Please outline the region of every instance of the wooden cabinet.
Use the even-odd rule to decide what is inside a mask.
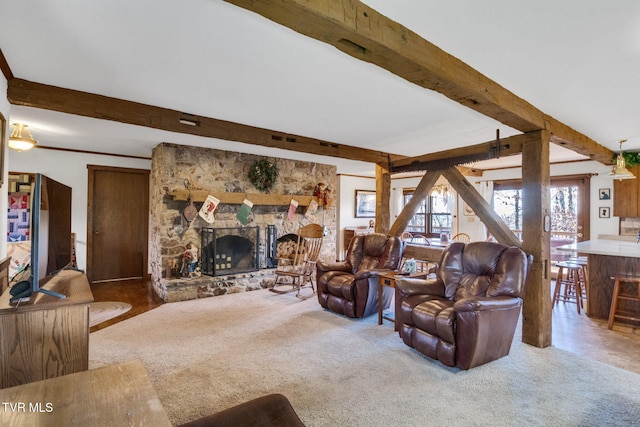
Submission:
[[[343,247],[345,252],[348,250],[350,243],[353,238],[355,234],[367,234],[375,232],[373,228],[363,227],[345,227],[343,233]]]
[[[41,293],[33,294],[29,302],[22,302],[18,306],[10,305],[9,301],[11,296],[8,290],[0,296],[0,388],[10,387],[77,372],[87,370],[89,355],[89,303],[94,300],[86,276],[78,271],[67,270],[61,272],[46,283],[43,288],[66,295],[66,299],[61,299]]]
[[[640,217],[640,199],[639,195],[640,187],[639,179],[614,180],[613,207],[613,216],[622,217]],[[629,169],[636,177],[640,177],[640,166],[636,166]]]

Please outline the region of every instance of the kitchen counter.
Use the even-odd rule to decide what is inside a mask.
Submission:
[[[578,252],[581,253],[588,254],[616,256],[640,258],[640,245],[634,241],[613,240],[601,239],[595,239],[557,247],[558,250]]]
[[[613,276],[622,275],[640,277],[640,245],[634,241],[596,239],[557,247],[558,250],[575,252],[579,254],[586,254],[588,259],[588,280],[586,284],[587,289],[586,312],[588,316],[603,319],[608,319],[613,289]],[[640,311],[637,302],[621,302],[627,305],[627,309],[631,311]]]

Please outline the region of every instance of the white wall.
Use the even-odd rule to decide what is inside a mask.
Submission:
[[[9,168],[10,172],[40,173],[72,188],[72,218],[71,229],[76,235],[76,252],[78,267],[82,269],[86,269],[87,235],[88,178],[87,165],[98,165],[129,168],[150,169],[151,160],[134,159],[59,151],[36,148],[25,152],[19,152],[9,149]],[[6,186],[2,186],[5,192],[2,202],[7,203]],[[6,217],[3,221],[6,237]],[[39,140],[44,146],[45,141]],[[33,137],[38,140],[37,134]],[[119,231],[113,230],[114,234]],[[135,199],[132,203],[136,203]]]
[[[368,226],[371,218],[355,218],[355,194],[356,190],[365,190],[376,191],[376,183],[375,178],[372,178],[346,175],[338,174],[338,186],[337,225],[336,256],[339,260],[344,250],[343,234],[342,230],[346,227]]]

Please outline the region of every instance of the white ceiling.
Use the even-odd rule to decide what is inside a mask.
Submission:
[[[0,46],[14,75],[22,79],[144,103],[210,117],[346,144],[412,156],[493,140],[498,128],[502,137],[518,133],[512,129],[453,102],[439,94],[418,87],[383,70],[221,0],[109,0],[0,0]],[[445,2],[432,0],[366,0],[369,5],[424,37],[552,116],[615,151],[619,139],[627,138],[624,149],[640,150],[640,83],[640,1],[616,0],[615,5],[598,0],[516,2],[511,0],[469,0]],[[209,139],[23,107],[12,107],[10,120],[28,123],[40,145],[150,157],[152,147],[163,141],[338,164],[340,173],[371,174],[374,168],[370,164],[295,153],[239,143]],[[553,145],[553,160],[583,158]],[[495,168],[495,161],[481,165]]]

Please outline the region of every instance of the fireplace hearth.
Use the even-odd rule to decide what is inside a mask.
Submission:
[[[259,235],[259,227],[231,227],[229,228],[202,228],[201,233],[202,252],[201,269],[202,274],[210,276],[218,276],[257,271],[259,267],[258,257]]]

